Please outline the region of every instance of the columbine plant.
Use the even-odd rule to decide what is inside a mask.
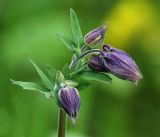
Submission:
[[[37,71],[41,79],[43,84],[32,82],[28,82],[16,81],[12,80],[12,83],[20,86],[28,90],[35,90],[39,91],[48,97],[54,97],[54,98],[59,109],[59,118],[58,133],[58,137],[65,137],[66,117],[66,113],[70,117],[73,123],[75,123],[80,107],[80,98],[79,91],[86,87],[90,85],[89,81],[92,80],[98,81],[106,83],[111,83],[111,79],[108,75],[108,73],[112,74],[117,77],[124,80],[128,80],[137,84],[142,79],[142,75],[138,67],[133,59],[125,52],[119,49],[114,48],[106,44],[102,44],[104,39],[107,28],[107,23],[101,27],[95,29],[86,34],[84,38],[83,37],[78,21],[77,17],[74,11],[71,8],[70,12],[71,24],[71,28],[73,40],[68,39],[62,35],[58,34],[59,39],[67,48],[73,52],[73,56],[69,65],[65,64],[62,70],[57,70],[51,67],[47,67],[46,70],[48,74],[46,75],[31,59],[31,62]]]

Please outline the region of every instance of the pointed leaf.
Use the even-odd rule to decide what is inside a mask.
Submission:
[[[65,64],[62,69],[62,71],[63,75],[67,78],[68,77],[70,72],[69,67],[69,65],[67,64]]]
[[[89,80],[93,80],[106,83],[111,83],[112,79],[106,74],[104,73],[100,73],[92,71],[87,71],[80,74],[80,76],[81,79]]]
[[[47,93],[51,91],[47,89],[40,85],[40,84],[32,82],[27,82],[17,81],[11,80],[12,84],[18,85],[22,87],[23,89],[30,90],[34,90],[38,91],[42,93]]]
[[[50,66],[47,66],[46,69],[47,72],[50,77],[51,80],[53,85],[54,85],[56,76],[56,71],[57,73],[56,69]]]
[[[42,81],[47,88],[51,90],[52,88],[53,90],[53,84],[52,83],[42,70],[31,60],[30,61],[33,65],[37,71],[42,80]]]
[[[80,92],[80,90],[84,90],[90,86],[90,83],[86,81],[87,82],[83,82],[79,83],[80,84],[76,87]]]
[[[74,51],[75,49],[74,43],[70,40],[66,38],[60,34],[57,34],[58,39],[62,42],[64,46],[66,46],[69,50]]]
[[[73,38],[75,43],[78,48],[84,43],[83,40],[84,42],[83,37],[79,23],[77,18],[76,14],[73,9],[70,9],[70,13],[71,23],[71,27]]]

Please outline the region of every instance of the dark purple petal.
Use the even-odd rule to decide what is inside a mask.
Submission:
[[[142,75],[138,68],[138,67],[133,59],[125,52],[121,50],[114,48],[113,48],[110,46],[106,45],[102,48],[104,49],[100,51],[100,53],[103,58],[103,63],[108,70],[114,75],[122,79],[126,79],[134,82],[138,82],[141,78],[142,80]]]
[[[88,62],[88,64],[89,68],[95,71],[102,72],[108,72],[108,71],[102,63],[102,60],[100,56],[95,54],[93,54],[90,58]]]
[[[114,48],[108,45],[103,46],[104,49],[107,49],[113,54],[122,60],[126,63],[128,64],[133,68],[137,68],[135,69],[139,70],[138,67],[135,62],[131,57],[129,54],[122,50]]]

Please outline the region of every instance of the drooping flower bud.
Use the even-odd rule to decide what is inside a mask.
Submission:
[[[91,31],[85,35],[84,40],[86,43],[86,44],[91,45],[95,45],[102,42],[104,38],[107,27],[107,25],[104,25],[104,26],[97,28]]]
[[[137,84],[143,77],[138,67],[133,59],[125,52],[119,49],[117,49],[107,45],[104,45],[103,48],[104,49],[100,51],[100,56],[102,56],[103,61],[103,65],[104,65],[106,69],[108,69],[110,73],[111,73],[119,78],[126,80],[128,80],[136,83]]]
[[[69,86],[68,86],[61,88],[58,94],[59,101],[61,106],[65,111],[72,119],[73,121],[74,122],[77,116],[77,114],[80,108],[80,97],[77,89],[73,87]]]
[[[102,59],[99,55],[93,54],[90,58],[88,62],[88,67],[93,70],[95,71],[102,72],[108,72],[108,71],[102,63]]]

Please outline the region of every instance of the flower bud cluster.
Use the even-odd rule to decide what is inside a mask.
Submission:
[[[138,67],[135,62],[129,54],[122,50],[113,47],[108,45],[103,45],[103,49],[99,50],[100,49],[94,49],[88,50],[84,52],[82,50],[82,54],[81,54],[79,59],[80,59],[91,53],[92,53],[88,61],[88,67],[92,70],[96,72],[110,73],[119,78],[124,80],[128,80],[137,84],[143,77]],[[77,89],[72,84],[75,82],[71,81],[67,81],[60,89],[58,93],[58,97],[60,104],[60,105],[69,116],[75,121],[78,112],[80,108],[80,97]],[[86,34],[84,38],[85,43],[90,46],[91,45],[101,44],[103,42],[105,35],[107,27],[106,25],[103,26],[95,29]],[[65,78],[60,78],[63,79]]]
[[[138,67],[133,59],[129,54],[122,50],[113,47],[108,45],[104,45],[102,43],[105,37],[105,34],[108,26],[104,25],[93,30],[86,34],[84,38],[83,38],[79,24],[76,16],[73,10],[71,10],[71,24],[73,39],[73,41],[62,36],[58,34],[58,37],[62,42],[65,46],[73,52],[73,56],[70,65],[65,65],[62,71],[56,71],[56,69],[51,68],[47,68],[48,76],[32,61],[31,62],[36,69],[42,80],[43,84],[36,83],[30,82],[12,81],[13,84],[17,84],[25,89],[32,90],[37,90],[43,93],[48,97],[52,96],[56,98],[57,103],[61,110],[63,109],[71,118],[75,122],[78,113],[80,109],[80,96],[77,88],[79,89],[85,85],[91,84],[86,80],[95,80],[103,82],[110,82],[111,78],[105,73],[109,73],[119,78],[124,80],[128,80],[137,84],[143,77]],[[95,49],[93,45],[99,45],[100,47],[102,44],[104,49]],[[87,55],[91,55],[87,61],[83,58],[89,56]],[[85,46],[80,44],[85,43]],[[70,79],[66,80],[65,78]],[[62,112],[64,111],[59,111]]]

